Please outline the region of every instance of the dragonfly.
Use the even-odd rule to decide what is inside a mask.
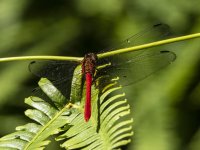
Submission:
[[[112,78],[114,76],[118,76],[120,80],[119,83],[122,85],[129,85],[137,82],[142,80],[157,71],[165,67],[171,63],[176,59],[176,55],[174,52],[163,49],[162,50],[153,48],[155,49],[137,51],[129,53],[125,55],[116,55],[102,59],[97,56],[100,54],[92,53],[86,53],[82,61],[78,62],[56,61],[35,61],[31,62],[29,66],[29,70],[39,77],[45,77],[52,81],[57,88],[68,97],[70,93],[65,90],[69,87],[70,82],[73,75],[73,71],[77,65],[81,65],[81,74],[84,78],[86,93],[85,103],[84,108],[84,118],[87,123],[91,116],[92,109],[91,106],[91,87],[97,77],[98,76],[107,75]],[[152,40],[151,35],[156,33],[156,37],[162,38],[167,36],[169,33],[168,26],[165,24],[157,24],[130,37],[123,42],[119,47],[119,49],[125,47],[136,45],[146,42],[146,41],[140,39],[147,39],[147,43]],[[101,65],[107,63],[111,64],[100,70],[97,69],[97,66]],[[112,48],[108,51],[114,51]]]

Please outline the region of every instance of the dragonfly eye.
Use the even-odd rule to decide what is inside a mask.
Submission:
[[[94,53],[89,53],[87,54],[86,54],[85,58],[89,58],[95,63],[97,60],[98,59],[96,54]]]

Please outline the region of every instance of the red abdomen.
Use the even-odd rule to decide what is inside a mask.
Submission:
[[[92,78],[92,74],[88,73],[87,72],[85,76],[86,78],[86,96],[85,107],[84,114],[84,118],[86,122],[90,119],[91,115],[91,92]]]

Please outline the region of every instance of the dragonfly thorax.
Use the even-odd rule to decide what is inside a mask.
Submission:
[[[94,53],[89,53],[85,55],[83,60],[82,61],[82,73],[85,74],[87,73],[94,74],[96,68],[96,64],[97,60],[98,59],[96,54]]]

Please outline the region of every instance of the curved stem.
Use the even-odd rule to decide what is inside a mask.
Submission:
[[[172,43],[181,41],[186,40],[187,40],[200,37],[200,33],[195,33],[197,34],[192,34],[184,36],[176,37],[177,38],[172,38],[155,42],[150,43],[137,46],[136,46],[114,50],[108,52],[102,53],[97,55],[99,59],[106,57],[112,56],[118,54],[130,52],[153,47],[162,45]],[[83,59],[83,57],[75,57],[57,56],[20,56],[18,57],[10,57],[0,58],[0,62],[13,61],[30,60],[61,60],[70,61],[81,62]]]
[[[120,49],[107,52],[99,54],[98,53],[98,58],[102,58],[112,56],[118,54],[134,51],[135,51],[139,50],[153,47],[162,45],[176,42],[180,41],[187,40],[200,37],[200,33],[195,33],[197,34],[192,34],[184,36],[176,37],[177,38],[172,38],[168,39],[155,42],[150,43],[137,46],[125,48]]]

